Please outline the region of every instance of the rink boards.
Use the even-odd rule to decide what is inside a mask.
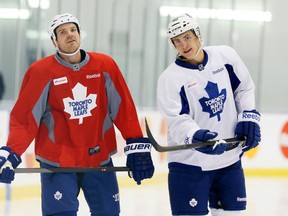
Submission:
[[[288,114],[280,114],[262,113],[261,123],[262,137],[261,144],[256,148],[246,153],[243,157],[243,165],[246,176],[277,177],[288,177]],[[35,174],[17,174],[15,180],[11,187],[0,183],[0,200],[14,198],[21,198],[21,194],[32,197],[39,196],[40,192],[39,175]],[[167,145],[166,137],[167,133],[167,128],[164,120],[158,112],[145,112],[139,112],[139,117],[143,131],[145,132],[145,128],[144,119],[147,118],[151,130],[158,143],[162,145]],[[167,170],[166,153],[159,153],[152,149],[152,155],[155,166],[156,172],[152,180],[145,180],[144,184],[158,184],[166,180],[167,174]],[[9,121],[9,112],[5,111],[0,111],[0,141],[1,145],[6,143],[9,129],[8,123]],[[125,142],[119,133],[117,133],[118,147],[118,153],[113,156],[115,166],[125,166],[126,158],[123,152]],[[34,159],[33,149],[34,145],[33,142],[22,156],[23,164],[22,162],[21,167],[37,167],[38,163]],[[129,187],[135,185],[132,179],[129,179],[126,172],[118,172],[119,182],[120,187]]]

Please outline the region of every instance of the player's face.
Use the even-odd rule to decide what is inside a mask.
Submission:
[[[58,47],[60,50],[61,51],[67,53],[72,53],[76,51],[79,48],[80,44],[80,35],[78,31],[77,26],[73,23],[65,23],[67,24],[63,24],[56,28],[56,32],[57,38],[56,42]]]
[[[179,54],[187,59],[192,59],[196,54],[201,45],[197,36],[190,30],[172,38],[172,41],[176,49],[178,50]]]

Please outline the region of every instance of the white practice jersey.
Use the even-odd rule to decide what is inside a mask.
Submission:
[[[190,143],[195,132],[200,129],[206,129],[218,133],[217,139],[233,138],[235,135],[234,131],[236,126],[238,114],[245,110],[249,111],[255,109],[254,88],[254,84],[251,78],[250,74],[245,65],[235,50],[228,46],[210,46],[204,48],[205,59],[203,63],[199,65],[188,64],[183,61],[177,60],[168,67],[160,76],[158,82],[157,97],[159,110],[166,120],[168,128],[168,145],[183,145],[188,136]],[[201,167],[204,170],[212,170],[228,166],[239,160],[242,152],[241,147],[239,146],[220,155],[210,155],[202,153],[193,149],[168,152],[168,162],[177,162]]]

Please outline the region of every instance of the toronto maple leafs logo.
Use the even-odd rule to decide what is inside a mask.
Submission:
[[[209,97],[209,98],[204,97],[199,100],[200,103],[202,107],[202,111],[204,112],[208,112],[210,114],[210,118],[217,116],[217,120],[219,121],[221,120],[220,115],[223,112],[224,104],[226,100],[226,89],[222,89],[219,93],[218,86],[216,83],[208,82],[206,88],[205,86],[205,91],[206,91]]]
[[[79,124],[83,124],[83,118],[86,117],[91,116],[91,110],[95,108],[97,106],[96,103],[96,99],[97,95],[95,94],[89,94],[87,97],[87,87],[86,87],[79,83],[78,82],[72,90],[74,99],[72,99],[69,97],[63,99],[64,107],[65,107],[64,111],[70,114],[70,119],[79,119]]]
[[[59,201],[62,197],[62,193],[58,191],[54,194],[54,198]]]
[[[193,198],[189,201],[189,205],[193,207],[197,206],[198,202],[195,198]]]

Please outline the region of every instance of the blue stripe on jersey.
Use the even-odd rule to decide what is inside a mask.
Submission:
[[[184,91],[184,86],[182,86],[179,94],[180,94],[181,101],[182,107],[181,112],[180,110],[180,115],[185,114],[189,114],[190,111],[188,102],[185,90]]]
[[[225,66],[228,72],[230,80],[231,86],[234,93],[236,89],[237,89],[241,82],[236,75],[234,71],[234,70],[233,66],[229,64],[225,64]]]

